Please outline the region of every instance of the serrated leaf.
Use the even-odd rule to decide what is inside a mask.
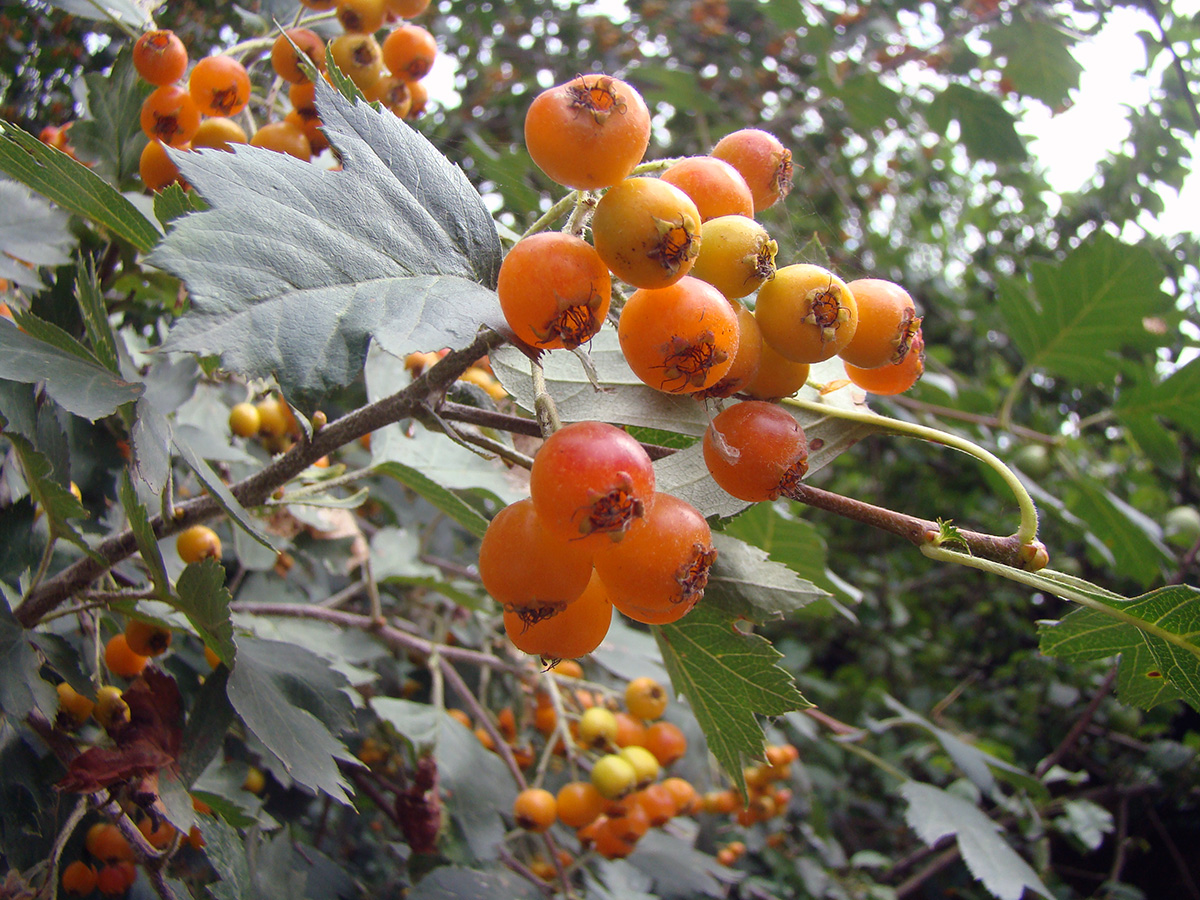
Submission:
[[[68,411],[93,421],[111,415],[122,405],[136,400],[144,390],[141,384],[128,382],[102,366],[30,335],[11,325],[0,322],[0,378],[27,383],[45,382],[47,393]]]
[[[155,216],[164,227],[184,215],[194,212],[201,212],[211,208],[195,191],[185,191],[178,183],[174,183],[155,193],[154,198],[154,208]]]
[[[711,571],[702,602],[716,606],[732,617],[749,619],[759,623],[784,616],[828,595],[825,591],[799,576],[785,565],[769,559],[767,552],[726,534],[713,534],[713,542],[719,554]]]
[[[84,19],[117,22],[130,26],[139,32],[148,28],[152,23],[150,15],[165,0],[47,0],[48,5]]]
[[[190,446],[176,435],[171,439],[174,446],[218,504],[245,532],[261,544],[274,551],[279,551],[274,543],[211,468]]]
[[[170,581],[167,575],[155,533],[150,524],[149,515],[137,495],[127,470],[122,470],[119,489],[119,498],[137,543],[140,554],[148,570],[159,599],[166,601],[171,597]]]
[[[55,689],[41,678],[40,671],[40,658],[29,641],[27,632],[14,617],[6,599],[0,593],[0,711],[20,721],[34,709],[38,709],[52,721],[58,704]]]
[[[157,228],[127,199],[101,178],[86,167],[8,122],[0,121],[0,170],[45,196],[64,209],[82,216],[108,229],[143,252],[149,251],[161,237]]]
[[[87,511],[74,495],[55,478],[53,467],[47,456],[39,452],[23,437],[12,434],[7,436],[21,463],[23,472],[32,496],[49,520],[52,535],[63,537],[75,544],[96,561],[103,562],[102,558],[89,546],[82,536],[73,526],[70,520],[88,517]]]
[[[907,822],[924,842],[931,847],[944,837],[954,835],[963,859],[975,878],[991,893],[1000,900],[1020,900],[1027,890],[1047,898],[1053,898],[1036,873],[1011,847],[1000,834],[1001,828],[974,805],[932,785],[914,781],[906,781],[900,787],[900,792],[908,804],[905,816]]]
[[[1195,436],[1200,438],[1200,358],[1196,358],[1174,372],[1160,383],[1145,381],[1127,390],[1123,390],[1114,407],[1119,418],[1126,423],[1132,418],[1145,418],[1160,417]]]
[[[812,583],[828,589],[826,570],[826,544],[819,531],[810,523],[794,516],[772,503],[757,503],[725,526],[724,533],[742,540],[767,552],[771,559],[784,565]]]
[[[120,374],[119,361],[115,337],[108,319],[107,308],[97,279],[93,261],[81,259],[77,267],[75,283],[77,298],[82,319],[96,360],[115,374]]]
[[[1011,336],[1025,358],[1027,367],[1036,368],[1089,384],[1110,380],[1122,369],[1118,353],[1127,347],[1147,351],[1164,341],[1143,324],[1148,317],[1171,314],[1172,302],[1160,286],[1165,274],[1149,248],[1129,246],[1101,231],[1069,254],[1061,264],[1041,262],[1032,264],[1032,285],[1012,278],[999,281],[998,302]]]
[[[170,447],[172,440],[171,426],[165,417],[146,397],[141,397],[135,407],[135,414],[131,432],[133,458],[132,463],[133,473],[155,494],[160,494],[165,486],[170,469]]]
[[[393,727],[396,732],[413,746],[418,756],[432,752],[436,748],[443,724],[442,712],[430,705],[397,698],[383,697],[374,697],[369,700],[369,704],[379,718]]]
[[[70,261],[70,253],[77,241],[68,228],[69,216],[61,210],[53,207],[43,198],[35,195],[23,185],[0,178],[0,206],[5,212],[0,222],[0,277],[24,286],[39,289],[45,287],[35,267],[44,266],[60,266]],[[34,268],[23,266],[18,260],[33,264]]]
[[[704,733],[712,753],[740,792],[746,793],[743,765],[764,755],[765,737],[755,715],[777,716],[812,705],[799,693],[791,676],[776,664],[782,655],[763,637],[739,632],[732,617],[702,602],[678,623],[653,627],[673,688],[685,696]]]
[[[316,792],[323,792],[339,802],[349,804],[348,785],[337,766],[338,759],[353,763],[354,758],[332,732],[350,726],[352,706],[345,692],[350,683],[321,657],[295,644],[244,637],[238,640],[236,663],[229,678],[227,694],[240,719],[297,783]]]
[[[1082,67],[1070,52],[1072,39],[1062,30],[1050,22],[1015,16],[1007,23],[989,30],[988,37],[996,54],[1007,58],[1002,73],[1016,91],[1039,100],[1054,110],[1069,100],[1070,92],[1078,87]]]
[[[1089,850],[1098,850],[1104,840],[1105,835],[1112,833],[1114,829],[1113,814],[1103,807],[1089,800],[1067,800],[1063,806],[1063,815],[1054,820],[1055,826],[1062,832],[1074,837]]]
[[[686,898],[690,900],[701,896],[728,897],[728,871],[711,856],[700,851],[680,838],[659,829],[653,829],[637,842],[637,849],[628,862],[651,877],[655,887],[655,896],[662,898]]]
[[[948,731],[937,726],[890,696],[885,694],[883,698],[885,704],[903,720],[928,731],[940,744],[949,757],[980,791],[999,798],[996,788],[996,778],[997,774],[1043,800],[1049,800],[1049,792],[1041,782],[1028,772],[974,746]]]
[[[176,584],[177,606],[196,630],[205,644],[212,649],[225,665],[232,668],[235,662],[235,648],[230,611],[232,596],[225,586],[225,569],[214,559],[209,558],[188,565],[180,575]]]
[[[326,171],[283,155],[253,147],[238,147],[235,152],[174,153],[183,175],[214,208],[181,220],[150,260],[187,281],[194,306],[175,326],[165,345],[170,349],[220,355],[226,367],[251,377],[276,376],[289,399],[313,398],[360,376],[370,339],[394,354],[464,344],[474,337],[482,321],[499,320],[498,302],[493,291],[501,253],[495,227],[482,201],[465,177],[420,134],[389,113],[380,113],[364,103],[350,104],[319,78],[318,103],[327,136],[339,152],[344,172]]]
[[[218,900],[244,900],[253,896],[249,865],[246,854],[245,842],[237,830],[220,819],[211,821],[205,820],[202,831],[205,839],[204,854],[217,873],[219,880],[207,886],[207,890]]]
[[[1039,648],[1044,654],[1071,660],[1098,660],[1120,655],[1118,674],[1118,691],[1123,700],[1147,709],[1159,703],[1181,698],[1200,710],[1200,589],[1183,584],[1158,589],[1130,600],[1076,587],[1097,605],[1071,612],[1058,621],[1039,623]],[[1060,576],[1060,580],[1073,585],[1077,581]]]
[[[23,436],[35,441],[37,413],[34,387],[28,384],[0,379],[0,430],[6,430]]]
[[[382,462],[374,466],[372,470],[395,479],[416,493],[476,537],[482,538],[489,521],[474,508],[470,506],[449,490],[441,486],[416,469],[398,462]]]
[[[236,715],[227,695],[228,668],[219,668],[206,677],[189,709],[178,766],[180,780],[187,787],[191,787],[223,748],[225,736]]]
[[[958,120],[961,142],[972,157],[999,163],[1021,162],[1026,158],[1027,152],[1023,141],[1015,127],[1015,119],[997,98],[961,84],[950,84],[932,102],[928,108],[929,125],[936,131],[945,132],[951,120]]]
[[[1163,566],[1173,560],[1173,556],[1158,539],[1158,526],[1093,480],[1080,476],[1071,481],[1071,495],[1068,500],[1068,508],[1112,555],[1113,565],[1116,570],[1136,580],[1145,588],[1160,579]]]
[[[122,50],[108,72],[93,72],[85,75],[87,116],[75,122],[71,131],[71,141],[78,154],[88,161],[95,161],[92,169],[112,183],[122,185],[138,175],[140,156],[148,141],[140,126],[141,107],[146,98],[155,88],[139,77],[132,63],[132,53]]]

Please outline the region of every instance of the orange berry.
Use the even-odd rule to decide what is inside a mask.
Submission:
[[[151,657],[158,656],[166,652],[172,642],[173,634],[171,630],[155,624],[131,618],[126,624],[124,635],[129,648],[135,653],[142,656]]]
[[[390,72],[411,82],[419,81],[429,73],[437,54],[436,41],[430,32],[420,26],[407,24],[396,28],[386,37],[382,45],[383,61]]]
[[[244,109],[250,98],[250,79],[244,66],[233,57],[218,54],[201,59],[193,69],[189,77],[189,93],[199,109],[205,115],[226,117],[235,115]]]
[[[133,678],[140,674],[145,668],[149,661],[149,657],[133,651],[123,633],[116,634],[106,643],[105,652],[105,664],[114,675],[125,678]]]
[[[514,801],[513,812],[514,819],[519,828],[537,833],[546,831],[557,820],[557,803],[555,795],[544,789],[532,788],[520,792]]]
[[[237,122],[225,117],[207,117],[201,123],[191,142],[192,149],[211,148],[231,152],[233,144],[247,144],[247,137],[245,131]]]
[[[159,140],[172,147],[181,147],[189,142],[200,126],[201,112],[187,90],[177,85],[166,85],[155,90],[144,100],[141,108],[140,121],[143,132],[152,140]]]
[[[138,73],[145,81],[157,86],[163,86],[175,83],[184,75],[188,61],[188,55],[185,47],[180,38],[172,31],[165,28],[144,33],[136,40],[132,53],[132,61]]]
[[[63,869],[61,883],[64,891],[69,894],[79,896],[90,894],[97,886],[97,873],[94,868],[81,860],[75,860]]]
[[[644,745],[655,757],[662,766],[669,766],[685,755],[688,743],[685,734],[673,723],[659,721],[648,728]]]
[[[106,863],[111,863],[134,859],[132,847],[116,825],[109,822],[97,822],[90,827],[85,836],[85,847],[92,856]]]
[[[564,785],[557,794],[557,813],[560,820],[569,827],[581,828],[596,820],[606,807],[606,800],[590,782],[575,781]]]

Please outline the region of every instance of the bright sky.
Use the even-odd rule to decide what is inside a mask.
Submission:
[[[1146,80],[1134,74],[1146,66],[1144,45],[1136,32],[1155,28],[1149,16],[1141,11],[1123,7],[1113,11],[1105,29],[1092,40],[1075,46],[1072,52],[1084,69],[1072,109],[1057,115],[1036,103],[1024,119],[1022,130],[1035,138],[1031,150],[1046,169],[1051,186],[1062,194],[1080,189],[1094,174],[1096,165],[1128,137],[1129,129],[1126,119],[1128,108],[1144,106],[1150,94]],[[1147,216],[1142,226],[1166,234],[1200,230],[1200,176],[1195,167],[1197,146],[1193,145],[1193,170],[1179,196],[1165,196],[1166,210],[1155,222]],[[1182,16],[1200,11],[1200,0],[1174,3],[1175,14]],[[1164,55],[1158,64],[1166,65]]]

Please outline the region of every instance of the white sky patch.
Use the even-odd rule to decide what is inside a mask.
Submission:
[[[1073,107],[1056,115],[1040,104],[1031,104],[1018,127],[1033,139],[1030,149],[1046,171],[1048,181],[1056,192],[1067,193],[1079,190],[1095,173],[1097,164],[1127,140],[1130,130],[1127,118],[1130,109],[1144,107],[1150,97],[1150,84],[1137,73],[1146,66],[1146,52],[1138,31],[1157,32],[1157,27],[1146,12],[1123,7],[1112,10],[1107,26],[1095,37],[1071,50],[1084,69]],[[1200,175],[1193,169],[1179,195],[1164,190],[1165,211],[1155,219],[1147,215],[1142,223],[1148,230],[1167,235],[1200,229]],[[1175,11],[1178,16],[1189,14],[1182,7],[1193,6],[1200,10],[1200,3],[1178,3]],[[1167,66],[1166,56],[1160,56],[1157,66]],[[1197,146],[1192,142],[1192,160],[1196,159]],[[1174,72],[1167,72],[1166,78],[1175,78]]]

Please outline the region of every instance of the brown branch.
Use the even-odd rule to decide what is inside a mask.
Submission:
[[[960,851],[956,845],[937,856],[931,863],[897,886],[895,890],[895,897],[899,900],[911,896],[920,890],[926,881],[938,874],[960,858]]]
[[[451,352],[401,391],[347,414],[314,434],[312,440],[303,440],[258,472],[229,487],[235,497],[245,508],[261,505],[273,492],[323,456],[377,429],[412,415],[429,398],[442,392],[479,358],[499,346],[505,340],[499,333],[484,330],[467,348]],[[131,529],[102,541],[96,550],[103,563],[89,557],[82,558],[35,588],[13,613],[26,629],[35,626],[44,616],[117,563],[137,552],[137,545]],[[156,516],[149,522],[158,539],[219,515],[222,510],[212,497],[206,495],[176,506],[173,517]]]
[[[1075,745],[1087,729],[1103,699],[1109,694],[1117,678],[1118,666],[1113,665],[1089,702],[1067,734],[1055,749],[1037,765],[1033,775],[1040,778],[1064,757],[1067,752]]]
[[[918,546],[930,544],[940,531],[939,523],[900,513],[805,484],[798,484],[787,493],[790,498],[810,506],[828,511],[899,536]],[[972,555],[1018,568],[1025,568],[1021,541],[1014,535],[1003,537],[962,529],[956,532],[962,537]]]
[[[425,657],[432,656],[436,651],[443,659],[491,668],[515,674],[524,674],[527,669],[489,654],[461,647],[455,647],[436,643],[387,624],[378,622],[369,616],[317,605],[260,602],[239,602],[231,605],[232,611],[256,615],[312,619],[348,628],[355,628],[377,634],[385,642]]]

